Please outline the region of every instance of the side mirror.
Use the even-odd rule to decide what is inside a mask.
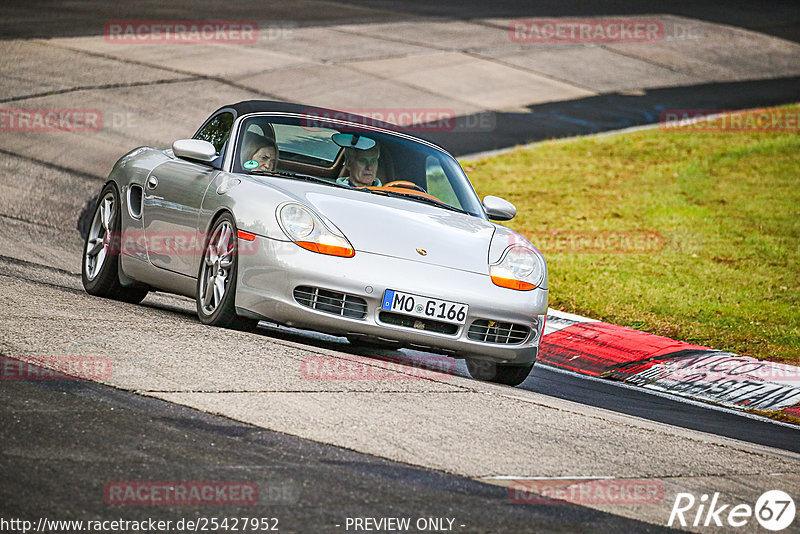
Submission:
[[[511,203],[499,197],[489,195],[489,196],[484,197],[482,204],[485,212],[490,219],[500,221],[505,221],[513,219],[517,212],[516,207]]]
[[[216,159],[218,155],[214,145],[207,141],[196,139],[182,139],[174,142],[172,146],[173,153],[176,157],[194,160],[209,163]]]

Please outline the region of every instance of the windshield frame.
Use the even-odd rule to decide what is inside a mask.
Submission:
[[[350,131],[366,133],[373,132],[395,137],[433,150],[450,161],[460,174],[467,193],[472,195],[478,209],[476,213],[456,208],[466,215],[489,220],[483,208],[481,200],[468,177],[458,161],[451,154],[441,147],[424,139],[402,132],[361,123],[326,117],[322,119],[318,116],[299,113],[283,112],[272,112],[267,111],[243,114],[236,117],[234,121],[224,157],[223,171],[235,174],[239,173],[233,171],[236,150],[241,141],[241,137],[244,133],[241,128],[243,122],[252,118],[259,118],[294,119],[299,121],[306,119],[315,123],[323,123],[332,127],[341,126]],[[287,176],[282,178],[291,179]]]

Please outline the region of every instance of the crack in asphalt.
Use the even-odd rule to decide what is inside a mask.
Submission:
[[[56,226],[51,224],[36,221],[13,215],[2,213],[0,213],[0,218],[3,218],[11,220],[28,224],[34,225],[38,227],[43,227],[52,229],[57,230],[64,230],[65,228],[60,226]],[[0,255],[0,258],[6,258],[6,256]]]
[[[164,66],[126,58],[122,58],[109,54],[89,51],[53,43],[38,41],[41,44],[90,56],[102,58],[120,63],[140,66],[164,71],[187,76],[187,79],[181,79],[168,82],[169,83],[177,83],[185,81],[199,81],[204,80],[216,82],[249,92],[264,97],[275,100],[282,100],[275,95],[258,90],[232,81],[221,76],[214,76],[199,74],[195,72],[174,68],[169,68]]]
[[[36,280],[17,275],[12,275],[0,274],[0,278],[5,278],[19,281],[20,280],[35,284],[40,285],[51,287],[68,291],[72,293],[79,294],[83,294],[86,292],[80,289],[72,288],[54,283],[41,281],[42,280]],[[16,313],[13,317],[20,317]],[[62,320],[66,319],[60,318]]]
[[[595,95],[601,94],[597,89],[576,82],[576,81],[559,78],[549,74],[505,61],[499,58],[483,55],[480,49],[476,50],[464,51],[464,54],[474,58],[492,63],[521,72],[529,73],[553,81],[588,91]]]
[[[44,269],[60,273],[72,277],[79,278],[82,276],[76,273],[55,267],[16,258],[3,255],[0,254],[0,261],[4,261],[22,266],[30,266]],[[66,289],[71,289],[66,286],[60,286]],[[0,276],[7,276],[9,275],[0,274]],[[28,280],[32,282],[36,280]]]
[[[492,63],[518,71],[532,74],[561,83],[598,94],[596,89],[552,76],[536,70],[505,62],[497,58],[480,54],[486,48],[458,48],[438,47],[430,45],[424,45],[409,39],[381,37],[381,40],[422,47],[438,52],[459,53],[472,58]],[[376,38],[372,34],[350,30],[338,29],[334,30],[344,34]],[[345,66],[349,63],[354,63],[371,61],[382,58],[370,58],[346,60],[337,63]],[[432,54],[404,54],[389,57],[389,59],[395,58],[412,57],[422,55],[434,55]],[[396,79],[387,77],[374,73],[369,75],[385,81],[397,81]],[[441,94],[429,91],[423,87],[413,87],[434,96],[441,96]],[[452,97],[450,98],[465,105],[475,106],[471,103]]]
[[[19,158],[42,166],[50,169],[68,173],[80,178],[88,179],[94,181],[100,180],[105,181],[107,177],[93,174],[54,163],[18,153],[4,148],[0,148],[0,154],[4,154],[10,156]]]
[[[167,79],[138,82],[129,82],[110,84],[102,84],[82,86],[78,86],[15,97],[0,99],[0,103],[6,103],[26,100],[83,91],[112,89],[132,87],[152,86],[195,81],[205,79],[201,76],[194,76],[185,78]]]
[[[495,57],[484,55],[484,51],[492,49],[492,47],[471,48],[452,48],[444,46],[435,46],[422,44],[413,40],[383,36],[381,40],[428,48],[432,50],[451,53],[460,53],[472,58],[498,65],[518,71],[536,75],[543,78],[598,94],[598,89],[578,83],[572,80],[562,79],[540,71],[511,63]],[[336,28],[335,31],[345,34],[376,38],[373,34]],[[475,20],[464,19],[458,21],[480,26],[497,29],[496,25]],[[385,59],[391,59],[397,57],[412,57],[412,53],[394,56],[389,56]],[[359,61],[370,61],[383,58],[374,58],[370,57]],[[341,63],[356,63],[360,60],[346,60]],[[616,51],[602,47],[610,52],[617,53]],[[641,59],[634,56],[629,56],[633,59]],[[472,104],[458,100],[463,103],[472,105]],[[524,51],[524,47],[519,50]],[[655,66],[661,66],[654,63]]]

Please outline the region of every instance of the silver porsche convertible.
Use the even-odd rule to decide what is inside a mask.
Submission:
[[[162,291],[194,297],[200,322],[220,327],[252,329],[259,320],[343,336],[355,344],[407,347],[465,359],[472,377],[512,385],[524,382],[536,360],[547,311],[548,281],[545,261],[538,249],[519,234],[495,222],[514,218],[516,207],[493,195],[480,200],[458,162],[447,151],[396,126],[325,109],[271,101],[247,101],[220,108],[207,119],[192,139],[175,140],[171,149],[139,147],[118,160],[99,196],[86,238],[82,269],[83,286],[89,294],[139,303],[149,291]]]

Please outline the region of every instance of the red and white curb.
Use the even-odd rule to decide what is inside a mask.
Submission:
[[[758,360],[639,331],[550,309],[543,338],[540,344],[539,362],[590,376],[621,381],[629,384],[736,409],[751,409],[777,411],[800,417],[800,367]]]

